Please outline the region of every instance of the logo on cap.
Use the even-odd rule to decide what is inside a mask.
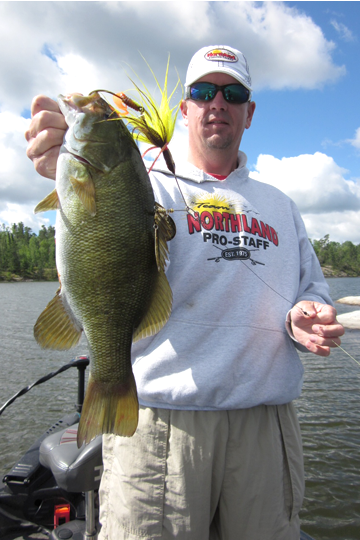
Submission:
[[[220,61],[233,62],[237,62],[238,60],[237,56],[235,54],[230,51],[226,49],[213,49],[205,54],[205,59],[211,61]]]

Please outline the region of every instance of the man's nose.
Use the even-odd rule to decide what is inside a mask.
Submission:
[[[211,102],[211,109],[227,110],[228,105],[221,91],[219,90],[216,95],[214,99]]]

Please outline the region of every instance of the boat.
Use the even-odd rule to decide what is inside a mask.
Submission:
[[[44,433],[36,441],[3,477],[0,483],[0,539],[5,540],[19,540],[31,537],[55,540],[97,540],[99,529],[98,492],[102,471],[102,437],[98,436],[87,445],[78,448],[76,443],[78,425],[85,394],[85,371],[90,362],[88,356],[78,356],[56,371],[45,376],[19,391],[0,408],[0,414],[18,398],[37,385],[41,384],[71,368],[76,368],[78,372],[77,403],[74,410],[58,420]],[[315,540],[301,530],[300,540]]]

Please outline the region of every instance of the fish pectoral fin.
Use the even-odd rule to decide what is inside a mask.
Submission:
[[[34,336],[39,345],[46,349],[67,350],[76,345],[80,340],[82,329],[75,321],[73,317],[69,314],[69,309],[65,304],[60,294],[59,288],[54,298],[49,303],[38,319],[34,327]]]
[[[176,227],[175,223],[168,213],[159,203],[155,202],[154,228],[155,230],[155,255],[158,268],[158,271],[164,271],[166,260],[168,260],[168,254],[169,252],[167,242],[173,239],[176,233]]]
[[[126,382],[103,382],[93,379],[92,375],[90,374],[78,429],[77,442],[79,448],[84,442],[88,443],[97,436],[104,433],[112,433],[117,435],[129,437],[133,435],[136,430],[138,423],[138,411],[139,407],[138,403],[136,386],[134,377],[131,372]]]
[[[146,337],[152,336],[158,332],[164,327],[170,316],[172,304],[172,292],[166,276],[164,272],[159,272],[157,278],[148,309],[140,324],[136,329],[133,335],[133,342],[135,342]]]
[[[95,186],[93,181],[85,166],[82,166],[81,173],[79,173],[77,177],[73,176],[69,176],[70,182],[76,194],[80,200],[85,209],[88,211],[91,216],[95,216],[96,212],[95,191]],[[78,169],[80,168],[80,164],[78,164]]]
[[[56,210],[60,208],[60,203],[56,189],[54,189],[51,193],[46,196],[43,200],[38,203],[34,210],[35,215],[36,214],[40,212],[43,212],[51,210]]]

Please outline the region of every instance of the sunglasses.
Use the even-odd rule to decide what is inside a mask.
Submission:
[[[247,88],[240,84],[228,84],[223,86],[219,86],[209,82],[200,82],[190,85],[186,90],[186,99],[191,99],[195,101],[207,102],[213,100],[220,90],[224,98],[228,103],[241,104],[248,102],[251,98],[251,93]]]

